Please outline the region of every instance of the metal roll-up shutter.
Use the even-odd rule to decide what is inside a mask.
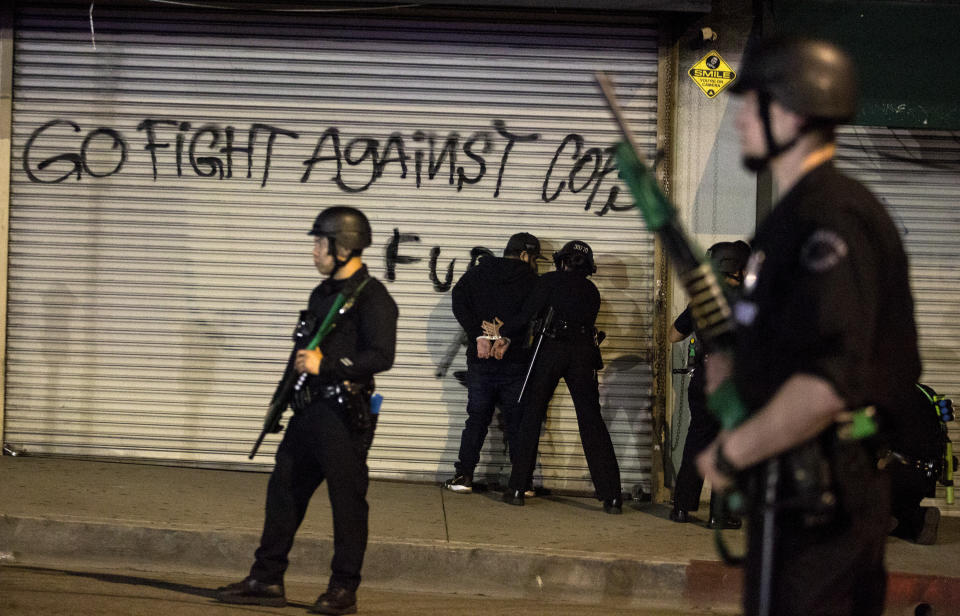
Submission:
[[[594,70],[611,71],[640,140],[653,154],[657,101],[657,30],[653,21],[630,15],[555,14],[548,18],[490,13],[272,13],[97,7],[89,20],[89,2],[23,7],[16,16],[13,166],[11,209],[6,441],[28,451],[230,467],[248,464],[246,457],[287,356],[294,319],[318,279],[306,233],[319,209],[333,205],[359,206],[372,220],[375,244],[364,254],[373,274],[383,280],[400,307],[398,355],[393,369],[377,379],[385,401],[369,463],[374,477],[433,481],[452,472],[465,416],[466,391],[452,375],[465,367],[462,348],[443,379],[435,374],[459,328],[451,313],[447,267],[454,282],[465,270],[474,246],[500,253],[509,235],[523,229],[539,236],[549,251],[576,237],[592,244],[600,268],[594,280],[604,296],[598,326],[607,332],[600,393],[626,485],[649,486],[651,459],[651,358],[653,307],[653,243],[614,172],[602,177],[617,130],[593,82]],[[559,489],[592,490],[569,393],[560,385],[540,449],[544,484]],[[493,427],[477,473],[495,475],[504,463],[501,434]],[[269,464],[279,438],[270,436],[252,466]]]
[[[837,165],[865,183],[887,207],[899,228],[910,260],[911,279],[923,366],[922,381],[960,403],[960,257],[960,144],[956,132],[855,126],[844,128],[839,132]],[[960,434],[957,422],[949,423],[951,439],[956,442]],[[938,505],[946,507],[944,488],[938,487]],[[960,512],[960,506],[954,505],[947,508]]]

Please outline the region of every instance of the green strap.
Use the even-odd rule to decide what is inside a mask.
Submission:
[[[371,278],[368,277],[361,282],[348,299],[343,293],[338,293],[331,307],[320,326],[316,334],[306,348],[308,350],[315,350],[330,331],[334,328],[337,316],[346,312],[355,302],[361,291]],[[342,309],[346,303],[346,308]]]

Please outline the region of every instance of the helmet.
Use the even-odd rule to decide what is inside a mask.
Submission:
[[[331,238],[336,245],[354,251],[361,251],[371,244],[372,233],[369,221],[361,211],[351,207],[338,206],[325,209],[319,213],[309,234]]]
[[[731,88],[732,92],[756,91],[767,95],[788,109],[803,116],[833,123],[844,123],[856,116],[858,99],[855,68],[852,60],[843,50],[826,41],[787,37],[779,37],[761,41],[747,50],[737,78]]]
[[[734,242],[720,242],[715,244],[708,249],[707,254],[711,259],[719,272],[725,274],[737,275],[745,268],[750,255],[750,247],[746,242],[739,240]]]
[[[594,262],[592,249],[587,243],[579,240],[575,240],[566,243],[559,251],[554,252],[553,259],[556,268],[559,270],[564,262],[573,269],[578,271],[582,271],[588,275],[596,272],[597,268]]]

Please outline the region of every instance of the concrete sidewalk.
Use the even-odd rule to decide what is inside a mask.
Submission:
[[[374,481],[370,488],[370,539],[364,570],[364,584],[373,587],[525,597],[541,596],[638,606],[683,602],[693,608],[708,606],[735,613],[739,598],[740,572],[720,563],[713,545],[713,532],[700,525],[669,522],[667,505],[627,503],[621,516],[606,515],[596,500],[563,496],[529,498],[525,507],[512,507],[499,502],[499,493],[454,494],[435,485]],[[0,563],[44,564],[51,563],[215,573],[223,573],[225,584],[245,576],[259,537],[268,474],[56,458],[6,456],[0,460]],[[960,614],[960,518],[942,518],[939,544],[920,546],[890,538],[887,562],[890,573],[889,614],[900,614],[909,605],[923,600],[937,608],[937,614]],[[332,544],[332,528],[326,492],[322,487],[316,494],[291,556],[290,578],[326,583]],[[743,531],[726,531],[733,548],[742,548]]]

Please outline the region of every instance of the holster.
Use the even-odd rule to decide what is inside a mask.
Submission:
[[[300,412],[307,409],[311,404],[318,399],[333,407],[341,414],[350,430],[359,433],[369,432],[374,426],[374,418],[370,408],[370,398],[373,392],[373,384],[352,382],[347,380],[330,384],[317,384],[314,379],[309,379],[306,385],[299,391],[295,397],[293,406],[295,411]]]
[[[559,341],[575,341],[581,344],[588,344],[592,346],[591,351],[593,358],[593,368],[600,371],[604,366],[599,346],[599,332],[594,326],[569,322],[562,319],[554,319],[549,327],[544,331],[544,335],[551,339]]]
[[[783,454],[781,467],[783,486],[780,496],[778,508],[794,510],[799,513],[804,527],[813,528],[828,525],[834,521],[837,510],[837,499],[833,463],[819,437],[815,438]]]

